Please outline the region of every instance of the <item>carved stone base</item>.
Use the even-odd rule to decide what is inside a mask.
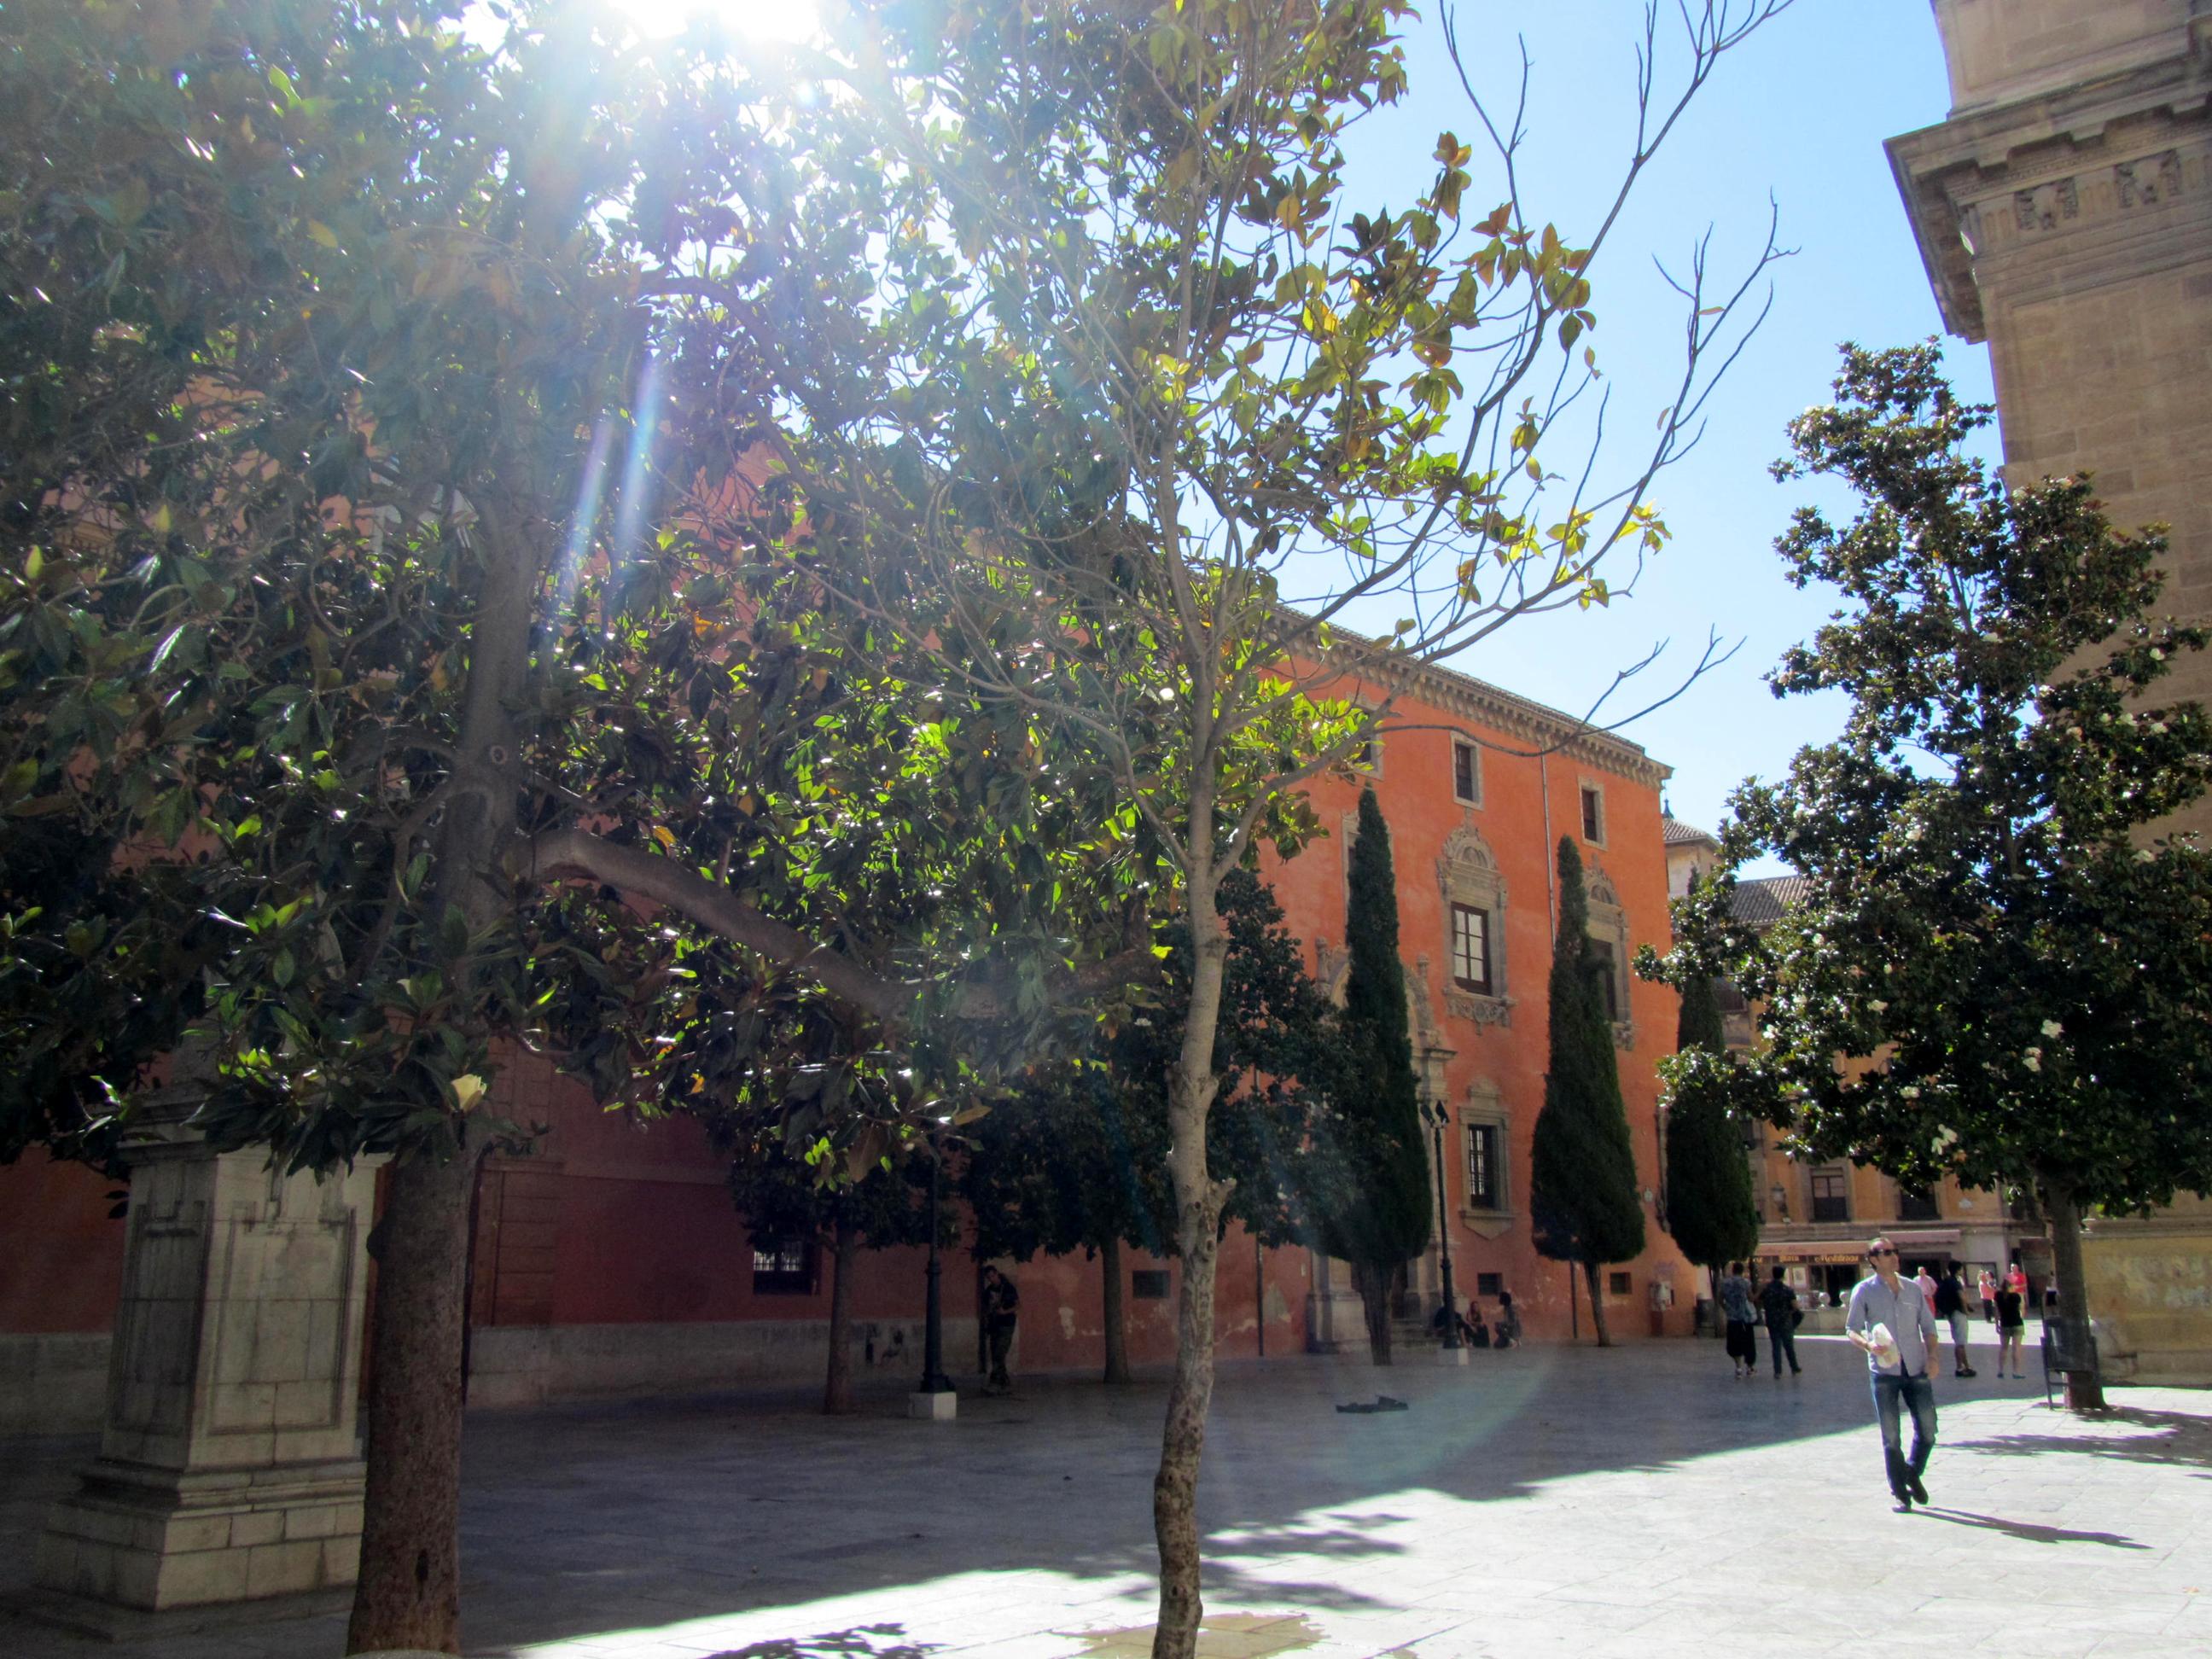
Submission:
[[[80,1492],[54,1506],[36,1551],[36,1578],[42,1588],[146,1611],[332,1589],[351,1583],[357,1571],[362,1516],[363,1464],[356,1461],[181,1472],[101,1459],[83,1471]]]

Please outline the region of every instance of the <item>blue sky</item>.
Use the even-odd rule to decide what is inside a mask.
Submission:
[[[1832,607],[1826,597],[1791,588],[1771,545],[1794,506],[1814,498],[1847,515],[1850,498],[1775,483],[1766,469],[1784,451],[1786,420],[1828,397],[1840,341],[1898,345],[1940,332],[1940,319],[1881,146],[1885,138],[1942,120],[1949,106],[1946,73],[1929,0],[1800,0],[1723,63],[1651,169],[1594,280],[1600,362],[1613,385],[1616,430],[1648,435],[1679,362],[1680,306],[1650,270],[1652,254],[1678,262],[1710,224],[1720,272],[1741,271],[1762,243],[1771,194],[1781,210],[1780,243],[1798,252],[1775,269],[1773,312],[1722,387],[1701,448],[1661,478],[1656,495],[1675,538],[1632,599],[1609,609],[1516,623],[1453,665],[1552,705],[1580,712],[1621,667],[1665,638],[1674,646],[1638,686],[1692,664],[1711,628],[1745,642],[1735,659],[1625,733],[1675,769],[1668,795],[1675,816],[1714,828],[1730,791],[1748,775],[1778,775],[1800,744],[1833,735],[1841,704],[1772,696],[1761,680],[1783,648],[1813,632]],[[1513,32],[1524,33],[1534,64],[1523,199],[1574,241],[1626,153],[1639,0],[1558,0],[1515,4],[1467,2],[1459,9],[1462,40],[1482,52],[1470,68],[1479,87],[1508,89],[1520,75]],[[1413,87],[1406,103],[1362,125],[1352,136],[1357,198],[1373,192],[1400,206],[1430,173],[1438,130],[1475,131],[1432,9],[1408,39]],[[1965,395],[1991,401],[1986,349],[1947,338],[1947,362]],[[1495,198],[1478,185],[1468,196],[1480,215]]]

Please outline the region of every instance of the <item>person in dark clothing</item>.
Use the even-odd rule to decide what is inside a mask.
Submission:
[[[1972,1377],[1978,1374],[1969,1362],[1968,1344],[1969,1319],[1966,1313],[1965,1285],[1955,1263],[1948,1265],[1936,1286],[1934,1310],[1939,1321],[1948,1324],[1952,1339],[1954,1376]]]
[[[1018,1322],[1018,1293],[1012,1282],[995,1267],[987,1267],[983,1273],[983,1320],[989,1355],[989,1370],[984,1391],[988,1395],[1011,1394],[1012,1386],[1007,1363]]]
[[[1726,1351],[1735,1368],[1734,1376],[1740,1380],[1749,1377],[1755,1372],[1757,1308],[1753,1288],[1741,1262],[1730,1261],[1719,1285],[1719,1297],[1726,1324]]]
[[[1999,1344],[1998,1360],[2000,1378],[2006,1374],[2006,1356],[2010,1354],[2014,1376],[2025,1376],[2021,1352],[2025,1325],[2022,1293],[2008,1283],[1996,1291],[1994,1297]]]
[[[1522,1324],[1510,1291],[1501,1291],[1499,1294],[1500,1315],[1494,1325],[1495,1346],[1501,1350],[1518,1346],[1522,1334]]]
[[[1773,1266],[1768,1283],[1760,1290],[1759,1301],[1769,1334],[1774,1377],[1780,1378],[1786,1353],[1791,1376],[1802,1374],[1795,1347],[1795,1329],[1799,1319],[1796,1295],[1784,1281],[1784,1267]]]

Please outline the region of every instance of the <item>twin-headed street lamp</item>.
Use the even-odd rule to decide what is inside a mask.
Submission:
[[[1449,1240],[1447,1194],[1444,1161],[1444,1129],[1449,1121],[1449,1109],[1441,1103],[1425,1100],[1420,1103],[1421,1115],[1431,1126],[1437,1188],[1437,1220],[1441,1271],[1442,1317],[1441,1353],[1463,1358],[1464,1346],[1460,1333],[1462,1322],[1457,1310]]]

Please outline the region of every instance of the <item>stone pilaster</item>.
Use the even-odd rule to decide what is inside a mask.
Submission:
[[[125,1279],[112,1352],[101,1455],[82,1473],[80,1491],[55,1506],[37,1550],[36,1579],[42,1589],[150,1611],[327,1589],[351,1583],[357,1571],[363,1476],[356,1424],[374,1158],[326,1179],[272,1171],[263,1150],[217,1153],[186,1128],[156,1126],[133,1152]]]

